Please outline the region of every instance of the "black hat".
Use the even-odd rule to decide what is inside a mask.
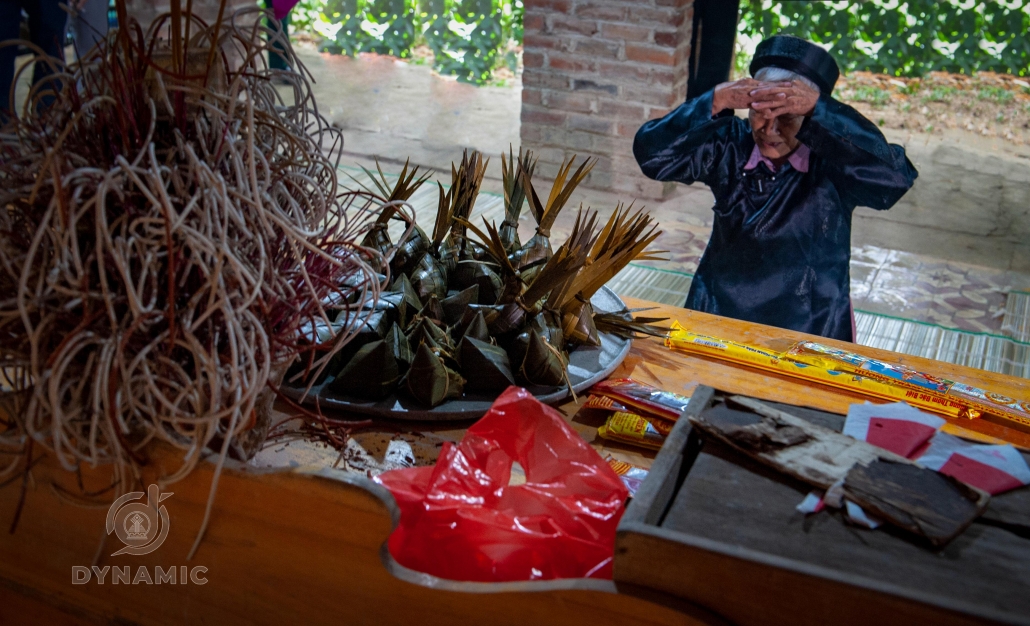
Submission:
[[[820,89],[821,93],[830,94],[839,76],[839,71],[836,61],[826,50],[806,40],[794,36],[778,35],[762,41],[757,47],[749,69],[752,76],[760,69],[771,66],[791,71],[813,81]]]

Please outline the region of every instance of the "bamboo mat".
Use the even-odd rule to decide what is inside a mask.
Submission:
[[[1007,337],[950,329],[931,324],[856,311],[856,322],[859,344],[1005,374],[1030,379],[1030,344]]]
[[[683,306],[693,278],[688,274],[630,263],[606,285],[621,296],[632,297],[675,306]]]
[[[1002,323],[1002,331],[1019,341],[1030,342],[1030,293],[1022,292],[1011,292],[1007,294],[1006,307]]]
[[[929,323],[862,311],[855,311],[858,344],[1024,378],[1030,378],[1030,293],[1013,292],[1008,295],[1003,328],[1008,336],[995,335],[952,329]],[[675,306],[683,306],[692,280],[691,274],[631,263],[607,284],[620,296],[632,297]],[[409,200],[420,224],[431,224],[435,217],[438,195],[437,186],[426,184]],[[481,223],[481,217],[499,224],[504,218],[503,197],[498,194],[484,192],[479,195],[472,216],[474,223]],[[358,168],[340,168],[360,183],[371,185],[367,175]],[[355,181],[344,174],[340,183],[353,188]]]

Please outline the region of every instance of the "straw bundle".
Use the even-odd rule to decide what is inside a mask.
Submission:
[[[177,2],[144,34],[118,1],[120,28],[90,54],[67,68],[52,58],[58,74],[34,86],[24,107],[0,132],[0,369],[7,383],[0,379],[0,481],[28,470],[43,447],[71,472],[87,465],[112,467],[111,485],[100,494],[108,500],[137,486],[149,443],[160,441],[183,450],[182,466],[162,479],[167,484],[185,476],[209,448],[223,461],[230,453],[245,458],[256,450],[266,435],[273,388],[298,354],[317,348],[331,353],[314,365],[324,365],[358,330],[350,323],[319,344],[301,331],[327,319],[322,301],[354,302],[355,310],[379,294],[369,262],[383,263],[379,254],[356,244],[368,223],[372,201],[366,194],[338,192],[336,168],[343,137],[317,112],[305,70],[284,39],[291,74],[265,67],[270,36],[253,10],[236,13],[209,26]],[[273,76],[289,82],[293,103],[285,102],[272,84]]]

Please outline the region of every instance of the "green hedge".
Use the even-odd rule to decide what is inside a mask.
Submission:
[[[334,53],[352,55],[365,51],[391,55],[402,58],[411,56],[412,48],[421,43],[428,45],[434,53],[434,66],[440,73],[457,76],[459,80],[480,84],[489,83],[495,68],[506,64],[514,71],[517,61],[514,46],[522,43],[522,0],[303,0],[295,11],[294,21],[298,29],[311,29],[323,37],[322,49]]]
[[[1030,0],[1000,0],[987,2],[972,0],[868,0],[853,2],[802,2],[759,0],[742,0],[738,34],[738,70],[744,72],[757,43],[772,34],[785,33],[800,36],[828,47],[844,71],[863,70],[900,76],[922,76],[932,71],[967,73],[990,71],[1025,76],[1030,73]],[[479,85],[490,81],[492,69],[505,65],[516,68],[515,46],[522,44],[523,0],[302,0],[292,13],[293,28],[316,32],[324,39],[323,48],[331,52],[352,55],[364,50],[408,58],[414,46],[425,42],[433,51],[436,70]]]
[[[767,0],[744,0],[741,4],[741,16],[738,27],[738,69],[744,70],[756,43],[776,33],[792,34],[827,46],[844,71],[863,70],[900,76],[922,76],[933,70],[969,74],[980,70],[1026,76],[1030,70],[1030,0],[1001,0],[990,2],[947,0],[936,1],[926,0],[868,0],[860,2],[774,2]]]

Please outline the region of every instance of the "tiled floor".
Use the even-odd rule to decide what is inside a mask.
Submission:
[[[1030,275],[945,261],[912,254],[866,246],[852,250],[852,295],[856,309],[898,316],[960,329],[985,333],[1001,333],[1009,293],[1026,290],[1030,285]]]

